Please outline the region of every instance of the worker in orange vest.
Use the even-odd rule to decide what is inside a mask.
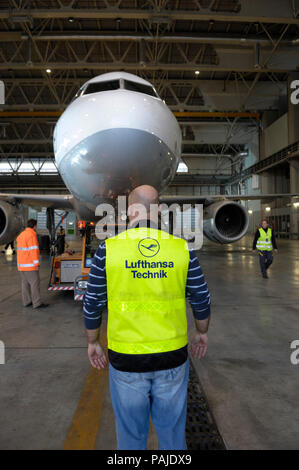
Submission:
[[[21,276],[22,286],[22,296],[23,306],[26,307],[33,306],[33,308],[44,308],[49,305],[41,302],[40,293],[40,280],[39,275],[40,259],[40,255],[36,231],[37,225],[37,221],[34,219],[29,219],[27,223],[27,227],[17,238],[17,265]]]

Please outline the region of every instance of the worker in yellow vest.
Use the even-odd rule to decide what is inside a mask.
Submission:
[[[270,266],[273,262],[273,247],[276,254],[278,252],[274,230],[269,227],[267,220],[262,220],[261,226],[256,232],[252,249],[255,253],[257,248],[259,255],[260,266],[263,278],[268,279],[267,271]]]
[[[186,294],[193,311],[196,331],[191,341],[191,352],[194,358],[200,359],[207,353],[207,334],[210,316],[210,294],[196,255],[188,246],[185,240],[168,234],[158,228],[158,216],[150,213],[150,206],[158,203],[158,193],[153,187],[145,185],[137,188],[130,193],[128,214],[131,221],[127,230],[101,243],[93,259],[84,300],[84,319],[88,342],[88,356],[93,367],[100,369],[105,368],[108,362],[99,340],[102,311],[108,304],[108,325],[107,329],[110,385],[110,390],[116,422],[118,450],[146,450],[150,415],[155,426],[161,450],[186,450],[185,430],[186,420],[188,376],[189,372],[186,306]]]

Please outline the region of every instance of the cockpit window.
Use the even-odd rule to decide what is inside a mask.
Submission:
[[[120,88],[120,85],[119,80],[113,80],[109,81],[106,81],[96,82],[88,84],[85,90],[84,91],[83,95],[112,90],[116,90]]]
[[[71,102],[72,102],[81,95],[82,91],[82,90],[84,86],[81,86],[80,88],[72,99]]]
[[[157,97],[157,95],[153,88],[151,86],[135,82],[130,81],[128,80],[124,80],[124,88],[128,90],[137,92],[142,93],[156,97]]]

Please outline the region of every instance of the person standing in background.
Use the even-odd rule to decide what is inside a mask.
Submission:
[[[27,228],[22,232],[21,232],[17,238],[17,265],[21,276],[22,286],[22,296],[23,306],[26,307],[33,306],[33,308],[44,308],[49,305],[41,302],[40,293],[40,279],[39,275],[40,259],[40,253],[38,244],[37,233],[36,235],[37,221],[34,219],[29,219],[27,223]]]
[[[60,225],[60,228],[58,232],[57,233],[57,254],[60,255],[63,253],[64,253],[65,247],[65,231],[62,225]]]

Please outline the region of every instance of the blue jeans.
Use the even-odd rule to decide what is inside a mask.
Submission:
[[[261,271],[263,276],[266,276],[266,272],[269,267],[273,262],[273,255],[272,251],[268,251],[264,250],[265,251],[259,251],[259,256]]]
[[[166,370],[140,373],[119,371],[110,364],[109,368],[110,390],[116,422],[116,429],[118,450],[146,450],[149,425],[150,414],[155,427],[159,442],[159,450],[186,450],[185,432],[187,407],[187,393],[189,373],[189,361],[187,360],[184,364],[176,368]]]

